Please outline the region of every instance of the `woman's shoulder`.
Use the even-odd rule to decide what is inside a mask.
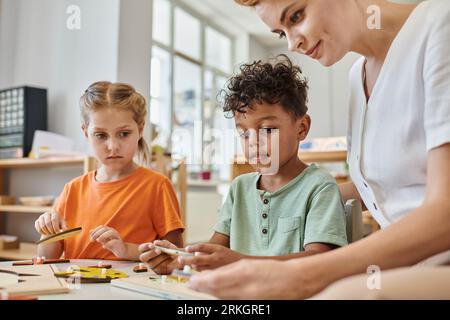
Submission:
[[[447,25],[450,18],[450,0],[429,0],[421,2],[416,8],[415,12],[418,16],[416,20],[423,26],[428,26],[432,28],[438,25],[442,22]]]
[[[349,80],[351,85],[354,84],[360,84],[362,80],[362,72],[365,61],[365,57],[364,56],[360,56],[353,64],[349,72]]]
[[[423,1],[417,6],[417,10],[424,12],[432,12],[438,15],[447,14],[450,12],[450,1],[446,0],[426,0],[428,1]]]

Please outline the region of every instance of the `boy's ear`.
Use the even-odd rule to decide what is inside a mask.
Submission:
[[[298,137],[299,141],[301,141],[305,140],[309,132],[311,125],[311,118],[308,114],[306,115],[300,119],[296,120],[299,122],[298,125]]]
[[[88,135],[87,128],[86,124],[83,123],[81,126],[81,130],[82,130],[85,137],[88,138]]]

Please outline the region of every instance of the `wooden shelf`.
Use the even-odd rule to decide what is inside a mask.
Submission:
[[[336,151],[318,152],[304,151],[300,151],[299,154],[300,159],[305,162],[337,162],[346,161],[347,159],[347,151]]]
[[[210,180],[192,179],[188,179],[188,181],[187,183],[189,187],[216,187],[222,184],[226,184],[230,183],[228,181],[214,180]]]
[[[308,163],[315,162],[339,162],[347,160],[347,151],[326,151],[322,152],[304,151],[300,151],[298,155],[301,160]],[[235,164],[242,165],[247,164],[245,158],[238,158],[235,160]]]
[[[301,160],[306,163],[312,163],[335,162],[346,162],[347,158],[347,151],[325,151],[321,152],[305,151],[301,151],[297,154]],[[250,164],[248,164],[244,158],[237,158],[232,165],[231,172],[231,180],[240,175],[247,173],[254,172],[254,170]],[[343,182],[342,178],[339,182]]]
[[[34,206],[14,205],[0,205],[0,212],[22,213],[43,213],[52,209],[52,207],[50,206]]]
[[[0,258],[6,260],[29,260],[36,256],[37,252],[37,245],[32,243],[20,243],[20,248],[16,249],[0,250]]]
[[[87,161],[88,157],[78,156],[80,157],[67,157],[53,158],[33,159],[29,158],[11,159],[0,159],[0,169],[19,168],[37,168],[58,166],[77,165],[83,165]]]

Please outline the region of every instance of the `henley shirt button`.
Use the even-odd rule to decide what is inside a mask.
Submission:
[[[363,183],[366,188],[368,188],[368,186],[364,181]]]
[[[269,200],[268,199],[264,199],[263,202],[263,203],[267,205],[269,202]]]
[[[267,219],[268,215],[265,213],[263,213],[262,216],[263,219]]]
[[[379,210],[378,209],[375,203],[373,203],[375,210]]]
[[[265,236],[266,235],[268,231],[266,231],[268,230],[264,228],[263,230],[262,228],[262,232]]]

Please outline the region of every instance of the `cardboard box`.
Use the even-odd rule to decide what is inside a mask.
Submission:
[[[4,195],[0,195],[0,205],[12,205],[16,204],[16,198],[14,197]]]
[[[4,250],[19,249],[20,245],[19,241],[17,236],[5,235],[0,235],[0,250]]]

